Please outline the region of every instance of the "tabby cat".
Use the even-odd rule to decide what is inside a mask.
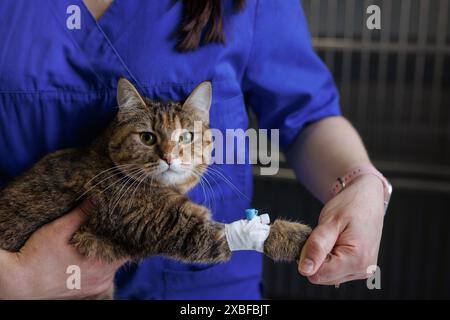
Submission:
[[[0,192],[0,247],[10,251],[18,251],[34,231],[43,225],[63,215],[88,198],[91,203],[91,209],[85,222],[72,238],[72,242],[82,254],[110,262],[120,259],[138,259],[155,255],[164,256],[187,262],[217,263],[228,260],[231,254],[224,231],[224,224],[213,221],[207,208],[190,201],[185,193],[197,184],[211,159],[212,138],[208,130],[212,90],[210,82],[204,82],[197,86],[184,102],[160,102],[141,97],[133,85],[122,77],[118,82],[117,97],[119,108],[117,114],[105,131],[87,147],[61,150],[47,155],[25,173],[17,178]],[[311,229],[306,225],[280,220],[271,225],[269,235],[264,244],[264,254],[275,260],[293,261],[298,259],[300,251]],[[194,121],[201,121],[201,128],[194,128]],[[188,157],[201,161],[183,161]]]

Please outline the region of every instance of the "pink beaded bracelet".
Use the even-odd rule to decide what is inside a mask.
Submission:
[[[392,186],[389,182],[375,167],[371,166],[360,166],[362,167],[357,167],[349,171],[347,174],[342,177],[338,177],[336,181],[333,185],[331,189],[331,194],[333,198],[336,195],[344,189],[357,177],[365,174],[369,174],[373,175],[377,177],[382,181],[384,188],[384,199],[385,211],[387,209],[392,192]]]

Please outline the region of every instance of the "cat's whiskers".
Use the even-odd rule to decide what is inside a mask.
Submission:
[[[206,195],[204,183],[203,184],[202,178],[203,177],[199,176],[199,181],[200,185],[202,188],[204,198],[203,203],[206,203],[207,201],[207,195]]]
[[[160,165],[157,163],[146,163],[142,166],[146,169],[151,169],[155,167],[157,167]]]
[[[120,189],[115,190],[109,197],[109,208],[111,208],[112,203],[116,198],[116,197],[128,182],[129,181],[133,178],[132,177],[128,175],[125,175],[125,176],[121,178],[113,184],[109,186],[104,190],[102,190],[102,192],[107,191],[105,190],[115,185],[121,183],[123,184],[122,187],[119,186]],[[136,171],[139,172],[139,171],[140,170]]]
[[[95,179],[100,176],[106,174],[110,174],[112,170],[113,171],[118,169],[116,168],[118,167],[114,166],[105,170],[104,170],[97,174],[85,183],[84,186],[86,186]],[[112,175],[107,176],[106,178],[98,182],[90,188],[82,193],[81,192],[84,190],[80,190],[80,191],[81,195],[75,200],[78,200],[91,190],[97,185],[105,180],[106,180],[118,174],[118,172],[117,172]]]
[[[128,167],[132,167],[135,166],[134,164],[130,165],[129,163],[128,165],[118,166],[113,167],[103,171],[102,172],[98,174],[87,183],[84,185],[86,185],[97,177],[103,174],[107,173],[111,173],[111,171],[118,170],[118,171],[110,175],[96,183],[91,187],[82,193],[77,199],[78,200],[95,188],[100,184],[105,181],[110,179],[123,173],[122,169],[128,169]]]
[[[208,180],[206,176],[202,175],[201,178],[204,179],[205,182],[208,186],[211,193],[212,205],[211,209],[215,209],[216,204],[215,202],[214,189],[213,189],[211,184],[209,180]]]
[[[203,176],[203,172],[202,172],[198,170],[194,167],[192,167],[190,163],[186,164],[183,164],[182,162],[181,167],[185,170],[197,177],[203,189],[204,193],[204,197],[206,200],[207,196],[205,194],[203,180],[205,177]]]
[[[114,165],[114,166],[102,171],[101,172],[97,174],[84,184],[88,184],[93,180],[99,176],[108,172],[114,170],[125,167],[133,166],[135,164],[124,164],[120,165]]]
[[[137,169],[133,169],[130,171],[125,171],[121,173],[124,175],[124,176],[120,178],[116,181],[110,184],[105,188],[98,193],[96,194],[101,194],[115,185],[121,182],[126,181],[129,179],[132,179],[131,175],[134,174],[138,173],[142,168],[135,168]]]
[[[210,166],[209,167],[205,165],[200,165],[200,167],[204,168],[208,168],[203,172],[204,176],[209,176],[212,178],[216,177],[217,178],[223,181],[225,184],[229,186],[231,190],[235,192],[237,195],[245,197],[247,200],[252,201],[243,193],[226,177],[220,172]]]
[[[202,187],[204,195],[207,201],[207,207],[212,208],[213,205],[215,208],[215,202],[214,193],[210,183],[209,182],[206,177],[201,174],[201,172],[196,171],[194,167],[192,170],[191,168],[191,173],[195,175],[195,176],[199,178],[199,182]],[[206,194],[205,191],[205,186],[206,188]],[[205,184],[203,183],[207,183],[207,185]]]
[[[221,181],[216,179],[218,178],[217,177],[211,174],[207,171],[206,171],[202,173],[205,177],[209,177],[208,176],[213,179],[216,184],[219,188],[221,202],[222,201],[223,203],[224,199],[224,192]]]
[[[207,199],[208,201],[206,194],[204,185],[202,179],[202,177],[194,171],[192,169],[191,172],[194,176],[198,178],[199,183],[202,188],[204,198],[202,203],[204,204],[207,203]],[[209,205],[208,203],[207,206]]]
[[[127,213],[130,210],[134,201],[135,194],[142,182],[146,180],[148,177],[148,176],[147,172],[144,171],[143,175],[141,175],[140,181],[134,189],[130,198],[129,199],[129,204],[127,208]]]
[[[146,165],[144,165],[144,167],[148,173],[148,174],[150,174],[148,175],[153,177],[157,175],[159,173],[155,174],[154,169],[159,168],[160,165],[157,162],[156,164]]]
[[[206,184],[205,179],[206,178],[200,175],[199,176],[199,182],[203,189],[205,195],[206,193],[206,199],[207,207],[211,208],[212,204],[212,203],[214,200],[214,196],[211,190],[210,191],[210,186]]]
[[[110,205],[110,213],[113,213],[116,207],[123,197],[134,184],[137,180],[129,175],[128,174],[128,179],[123,182],[123,186],[119,189],[119,191],[114,194],[111,198],[112,201],[117,195],[117,201],[114,202],[114,206],[113,206],[112,210]],[[137,174],[139,178],[142,174],[146,174],[145,169],[144,171],[141,167],[138,171],[133,173],[133,175]],[[130,180],[134,180],[133,181],[129,187],[125,190],[123,189],[126,187]]]
[[[223,179],[224,182],[229,186],[236,192],[240,195],[244,197],[248,200],[251,201],[251,199],[240,190],[223,174],[219,171],[218,172],[218,168],[214,168],[210,166],[207,170],[210,174],[215,174],[218,178]]]

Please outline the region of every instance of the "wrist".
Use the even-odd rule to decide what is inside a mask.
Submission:
[[[381,199],[384,199],[384,190],[385,188],[383,182],[377,177],[373,175],[369,174],[365,174],[355,178],[348,186],[353,185],[358,185],[358,188],[362,188],[367,189],[372,191],[370,192],[374,192],[379,195]]]
[[[367,165],[354,168],[348,171],[344,176],[338,177],[336,181],[333,185],[330,191],[331,198],[335,196],[349,186],[354,184],[358,184],[361,182],[365,182],[364,188],[368,187],[373,186],[374,190],[382,191],[381,192],[384,204],[385,213],[390,200],[392,191],[392,187],[388,180],[374,167],[371,165]]]
[[[384,185],[380,178],[370,174],[364,174],[355,178],[349,185],[360,182],[363,182],[375,187],[381,190],[384,190]]]

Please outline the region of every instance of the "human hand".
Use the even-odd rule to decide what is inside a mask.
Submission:
[[[302,275],[307,276],[311,283],[326,285],[334,285],[353,280],[368,278],[367,268],[372,265],[376,265],[383,226],[384,212],[384,191],[382,183],[377,177],[370,175],[362,175],[356,179],[344,190],[326,203],[320,215],[318,225],[312,232],[303,249],[300,256],[299,271]]]
[[[101,295],[107,292],[111,289],[116,270],[126,261],[119,261],[112,264],[108,264],[98,260],[84,257],[77,252],[75,247],[69,244],[72,235],[77,231],[84,220],[85,214],[81,208],[77,208],[66,215],[38,229],[23,246],[19,252],[13,253],[0,249],[0,298],[5,299],[77,299]],[[80,268],[81,276],[81,289],[68,289],[66,283],[69,276],[66,272],[69,265],[75,265]]]

